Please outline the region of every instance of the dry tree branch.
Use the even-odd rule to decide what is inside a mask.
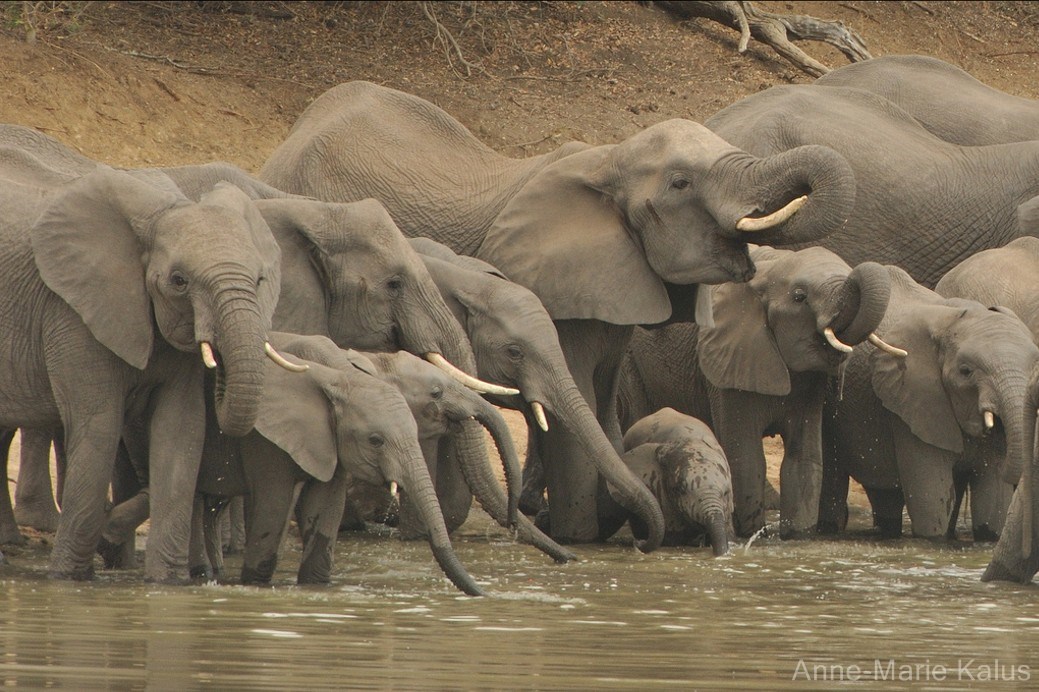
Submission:
[[[654,4],[676,17],[683,19],[703,17],[741,31],[738,49],[741,53],[746,51],[750,36],[770,46],[783,57],[803,71],[816,77],[828,72],[829,68],[793,45],[793,41],[811,40],[828,43],[838,49],[852,62],[868,59],[872,57],[860,36],[838,20],[822,20],[806,15],[782,15],[761,10],[746,0],[737,1],[733,0],[716,2],[687,0],[669,1],[657,0]]]
[[[452,58],[452,51],[465,69],[465,76],[469,77],[474,69],[486,74],[484,68],[479,64],[470,62],[465,58],[459,45],[453,35],[437,18],[431,2],[424,1],[420,4],[427,19],[434,25],[436,32],[433,41],[435,45],[438,41],[443,45],[446,56],[450,65],[454,68],[454,62]]]

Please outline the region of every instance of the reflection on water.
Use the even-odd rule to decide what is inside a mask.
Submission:
[[[90,585],[45,581],[45,556],[15,555],[0,570],[0,681],[30,689],[46,687],[315,689],[319,688],[578,688],[823,689],[879,680],[896,689],[961,689],[1009,684],[985,681],[992,677],[1014,678],[1022,689],[1039,686],[1039,607],[1035,587],[978,582],[992,547],[942,548],[923,542],[840,541],[784,543],[762,539],[726,558],[712,559],[709,550],[662,549],[646,557],[624,544],[576,547],[582,561],[561,567],[531,548],[510,543],[502,534],[472,520],[454,544],[465,566],[493,596],[479,600],[462,596],[442,577],[425,545],[376,536],[350,536],[340,541],[332,587],[304,588],[292,586],[299,551],[287,553],[272,589],[219,585],[179,588],[142,584],[140,573],[102,575]]]

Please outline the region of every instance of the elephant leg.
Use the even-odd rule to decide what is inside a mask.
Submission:
[[[326,584],[330,582],[336,539],[345,506],[347,487],[346,473],[338,467],[333,478],[325,483],[307,482],[301,493],[298,509],[299,526],[303,542],[303,552],[297,578],[298,584]]]
[[[112,478],[112,499],[114,506],[110,512],[98,549],[108,569],[133,569],[136,565],[136,529],[149,517],[150,507],[149,495],[146,489],[146,470],[141,470],[147,451],[146,435],[138,435],[127,429],[120,443]],[[138,454],[136,464],[131,460],[134,453]],[[141,446],[136,445],[140,440]]]
[[[946,536],[949,540],[955,540],[957,536],[957,525],[959,520],[959,516],[967,490],[969,483],[969,479],[968,474],[962,473],[954,473],[954,487],[955,493],[952,511]]]
[[[902,537],[903,511],[905,504],[901,489],[890,489],[864,488],[871,505],[874,524],[881,537],[887,539],[898,538]]]
[[[50,457],[52,433],[49,429],[21,429],[21,461],[16,491],[14,512],[18,525],[27,526],[40,531],[52,532],[56,531],[59,515],[55,502],[50,471]]]
[[[1014,488],[1004,481],[998,465],[991,465],[986,467],[970,481],[970,496],[971,518],[973,537],[975,541],[996,541],[1002,533]]]
[[[765,526],[765,509],[763,493],[766,477],[766,462],[762,440],[762,424],[751,418],[751,412],[759,408],[760,395],[733,390],[720,399],[712,413],[716,428],[716,435],[726,454],[732,476],[734,511],[734,529],[739,537],[750,537]],[[784,482],[781,476],[781,490],[785,490]],[[781,491],[781,498],[787,494]]]
[[[817,373],[803,373],[796,376],[796,385],[788,402],[793,404],[787,414],[784,423],[787,433],[784,437],[784,456],[780,471],[780,485],[782,489],[780,500],[780,537],[786,539],[803,537],[813,532],[817,524],[822,481],[822,413],[823,399],[826,389],[825,376]],[[762,495],[762,510],[765,506],[765,499]]]
[[[953,473],[953,468],[959,455],[929,445],[918,438],[898,419],[891,426],[896,449],[896,459],[902,489],[912,526],[913,535],[918,537],[935,538],[946,536],[949,526],[956,495]]]
[[[221,518],[226,514],[225,510],[229,503],[229,498],[223,497],[215,497],[205,496],[203,503],[203,535],[205,550],[209,563],[212,567],[211,579],[219,579],[224,576],[223,543],[220,528]]]
[[[224,514],[228,528],[228,536],[222,536],[224,553],[229,555],[240,554],[244,549],[246,532],[244,510],[244,497],[239,495],[229,499],[228,511]]]
[[[205,504],[204,495],[196,493],[193,505],[191,525],[191,534],[189,542],[189,574],[191,578],[207,582],[213,579],[213,573],[206,549],[206,541],[204,524]]]
[[[304,482],[295,477],[295,464],[289,456],[266,441],[258,442],[255,435],[243,438],[242,447],[243,457],[248,460],[245,467],[248,490],[245,507],[247,536],[241,574],[242,584],[269,584],[276,568],[279,549],[282,543]]]
[[[0,477],[4,479],[3,491],[0,495],[0,544],[14,544],[19,545],[24,544],[26,540],[19,530],[12,505],[7,472],[8,454],[12,442],[17,431],[13,429],[0,430],[0,451],[3,461],[3,473]]]
[[[823,467],[819,506],[819,516],[817,524],[817,530],[819,534],[833,535],[846,530],[849,516],[847,500],[850,482],[849,474],[840,469],[834,468],[835,464],[826,462]]]

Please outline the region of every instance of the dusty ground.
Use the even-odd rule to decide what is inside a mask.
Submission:
[[[316,96],[343,80],[365,79],[415,93],[441,105],[492,147],[514,158],[544,152],[571,138],[594,143],[613,143],[659,120],[676,117],[700,120],[741,97],[779,83],[811,79],[756,42],[745,55],[736,53],[736,32],[703,19],[678,23],[648,5],[590,2],[432,3],[428,17],[421,3],[379,2],[299,3],[274,2],[142,3],[78,2],[4,3],[0,8],[0,64],[4,65],[0,121],[36,127],[100,161],[123,166],[171,165],[223,159],[255,171],[285,135],[297,115]],[[760,2],[765,9],[841,20],[860,34],[873,54],[924,53],[947,59],[1000,89],[1023,96],[1039,97],[1039,3],[983,2]],[[798,44],[822,62],[835,67],[847,61],[835,48],[814,44]],[[443,31],[457,41],[457,53]]]

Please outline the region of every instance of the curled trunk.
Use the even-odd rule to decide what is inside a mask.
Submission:
[[[737,177],[744,189],[717,195],[718,202],[708,202],[709,209],[722,228],[737,234],[736,223],[748,213],[765,216],[783,208],[802,195],[807,195],[808,201],[787,220],[768,229],[739,235],[759,245],[784,245],[812,243],[840,228],[851,214],[855,198],[855,179],[852,169],[843,157],[831,149],[817,145],[805,145],[761,159],[742,160],[740,165],[746,166],[745,174]]]
[[[891,293],[890,274],[882,265],[874,262],[864,262],[854,268],[845,281],[838,297],[838,303],[840,311],[831,324],[837,336],[842,343],[854,345],[866,340],[871,332],[878,328],[886,312]]]
[[[481,596],[486,594],[468,573],[453,550],[432,482],[429,476],[425,461],[417,448],[410,456],[410,461],[404,465],[404,474],[403,483],[428,532],[431,549],[438,564],[453,584],[461,591],[472,596]]]

